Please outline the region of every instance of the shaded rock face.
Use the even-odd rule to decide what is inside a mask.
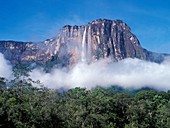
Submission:
[[[0,52],[4,54],[5,58],[11,61],[12,64],[20,63],[25,64],[30,64],[34,62],[42,64],[56,62],[54,63],[63,66],[72,66],[81,61],[87,63],[91,63],[96,61],[102,58],[104,59],[108,59],[111,61],[117,61],[121,60],[125,58],[137,58],[145,60],[153,61],[158,62],[162,61],[164,56],[163,54],[154,54],[142,48],[138,40],[135,35],[131,33],[130,27],[120,20],[116,20],[98,19],[86,25],[82,26],[71,26],[67,25],[63,27],[57,37],[45,40],[44,42],[36,43],[26,42],[4,41],[0,41]]]
[[[91,62],[96,61],[101,58],[110,58],[114,61],[115,61],[121,60],[128,57],[133,58],[137,58],[146,60],[147,58],[147,52],[141,46],[138,40],[135,35],[132,34],[129,27],[124,23],[120,20],[112,21],[114,20],[96,20],[84,26],[79,26],[81,27],[75,26],[65,26],[63,29],[63,34],[58,38],[63,39],[64,39],[63,43],[71,45],[73,44],[78,46],[77,47],[78,51],[74,52],[69,52],[75,57],[77,57],[73,60],[76,61],[81,58],[79,55],[81,55],[84,53],[80,53],[84,51],[85,57],[84,59],[88,62]],[[85,46],[83,48],[83,35],[84,37]],[[73,55],[73,54],[77,54],[78,55]]]

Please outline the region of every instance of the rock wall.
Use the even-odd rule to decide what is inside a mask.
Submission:
[[[162,61],[164,57],[164,54],[160,54],[149,52],[145,49],[142,48],[136,36],[131,33],[131,29],[127,24],[120,20],[97,19],[92,22],[82,26],[73,26],[67,25],[62,28],[57,36],[53,38],[45,40],[45,41],[37,43],[27,42],[5,41],[0,41],[0,52],[4,54],[5,58],[11,61],[12,64],[20,63],[25,64],[37,63],[42,64],[56,62],[53,64],[59,64],[62,66],[72,66],[81,61],[87,63],[91,63],[96,61],[102,58],[104,59],[108,59],[111,61],[118,61],[127,58],[137,58],[145,60],[153,61],[158,62]]]

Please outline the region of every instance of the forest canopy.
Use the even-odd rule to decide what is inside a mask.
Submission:
[[[64,91],[62,90],[54,90],[43,87],[39,81],[34,81],[30,79],[28,73],[23,70],[18,70],[14,72],[14,79],[9,81],[4,78],[0,78],[0,127],[5,128],[61,128],[127,128],[170,128],[170,91],[165,92],[161,92],[154,90],[139,90],[135,92],[124,89],[124,90],[116,86],[108,88],[101,88],[99,87],[92,90],[87,90],[86,88],[82,88],[78,87]],[[38,87],[32,86],[34,84],[40,85]]]

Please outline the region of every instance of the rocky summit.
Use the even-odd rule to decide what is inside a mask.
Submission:
[[[87,63],[91,63],[96,61],[102,58],[104,59],[108,59],[112,61],[118,61],[127,58],[136,58],[149,61],[158,62],[163,61],[164,57],[168,55],[165,54],[153,53],[141,47],[140,43],[136,36],[132,33],[130,28],[127,24],[120,20],[97,19],[85,25],[79,26],[73,26],[67,25],[62,28],[57,36],[53,38],[45,40],[45,41],[37,43],[33,42],[28,42],[6,41],[0,41],[0,52],[4,54],[5,58],[13,64],[21,63],[22,64],[30,64],[34,63],[39,64],[57,64],[61,66],[72,66],[81,61]]]

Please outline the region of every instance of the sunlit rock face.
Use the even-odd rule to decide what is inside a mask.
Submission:
[[[57,64],[62,66],[74,66],[77,62],[91,63],[96,61],[100,59],[108,59],[111,61],[118,61],[127,58],[137,58],[150,61],[161,62],[165,56],[164,54],[160,54],[149,52],[142,48],[138,40],[135,35],[131,33],[130,27],[127,24],[120,20],[115,20],[99,19],[87,24],[82,26],[73,26],[67,25],[62,28],[57,36],[53,38],[45,40],[45,41],[37,43],[27,42],[5,41],[0,41],[0,52],[4,54],[5,58],[11,61],[12,64],[20,63],[25,64],[37,63],[42,64],[49,63]]]
[[[116,20],[116,21],[112,20],[108,20],[104,19],[104,20],[99,19],[92,22],[86,25],[82,26],[65,26],[63,29],[63,33],[59,38],[63,41],[60,41],[64,43],[72,46],[73,45],[78,47],[73,47],[74,51],[78,51],[75,53],[71,53],[75,58],[76,60],[82,58],[78,55],[82,55],[83,50],[86,57],[86,58],[83,59],[87,61],[87,62],[91,62],[96,61],[101,58],[106,58],[110,57],[112,60],[116,61],[121,60],[128,57],[133,58],[147,59],[147,52],[141,46],[136,36],[131,33],[130,29],[125,23],[120,20]],[[85,51],[82,44],[85,42]],[[83,39],[83,35],[84,37],[86,39]]]

